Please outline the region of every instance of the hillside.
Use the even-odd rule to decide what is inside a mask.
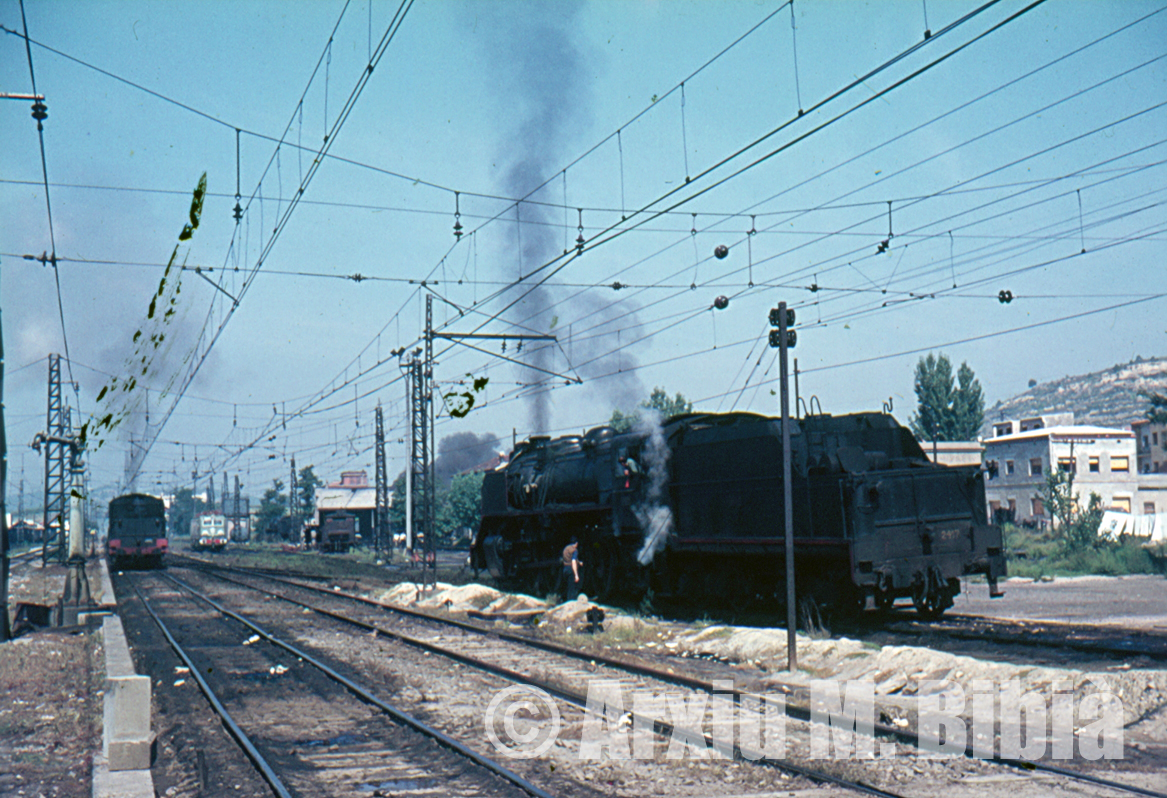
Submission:
[[[1053,413],[1072,412],[1076,423],[1121,428],[1129,427],[1131,423],[1146,416],[1147,401],[1137,395],[1140,390],[1167,393],[1167,358],[1140,359],[1089,374],[1073,376],[1039,384],[1020,394],[986,409],[982,435],[989,437],[992,433],[992,423],[1003,418],[1010,419]]]

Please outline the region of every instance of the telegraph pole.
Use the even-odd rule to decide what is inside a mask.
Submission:
[[[3,394],[5,365],[2,329],[2,315],[0,315],[0,603],[0,610],[0,642],[7,642],[11,636],[10,623],[8,613],[9,559],[9,537],[6,516],[7,456],[6,427],[4,413]],[[23,516],[23,457],[20,500],[20,515]]]
[[[789,405],[789,384],[787,362],[787,352],[796,342],[795,331],[787,329],[795,324],[794,311],[787,308],[786,303],[782,301],[777,308],[770,311],[770,324],[778,328],[770,331],[770,345],[779,347],[783,488],[783,506],[784,512],[787,627],[788,671],[795,672],[797,667],[795,569],[793,523],[792,464]]]
[[[4,376],[4,352],[2,330],[2,314],[0,314],[0,603],[0,643],[10,640],[11,632],[8,611],[9,561],[9,537],[7,523],[6,488],[7,484],[7,445],[3,398]],[[8,99],[33,100],[32,115],[39,127],[48,114],[43,95],[1,92],[0,99]],[[20,501],[21,511],[23,517],[23,458]],[[42,559],[47,546],[42,551]],[[55,250],[53,260],[55,267]]]

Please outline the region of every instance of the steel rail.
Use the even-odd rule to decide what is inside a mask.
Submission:
[[[554,798],[553,794],[548,793],[502,765],[481,755],[438,730],[383,701],[361,686],[336,671],[306,652],[282,640],[241,615],[228,609],[197,589],[168,574],[160,575],[209,605],[220,613],[245,626],[269,642],[312,665],[362,700],[378,708],[399,722],[431,738],[444,747],[470,760],[481,767],[511,783],[536,798]]]
[[[203,677],[186,652],[174,637],[163,621],[140,591],[135,581],[131,581],[131,585],[142,604],[162,632],[177,655],[183,661],[202,692],[230,734],[240,746],[276,795],[282,798],[292,798],[292,795],[266,760],[239,726]]]
[[[264,573],[265,578],[302,589],[342,598],[376,607],[398,614],[458,628],[483,636],[493,637],[589,662],[595,662],[624,671],[712,694],[715,690],[709,682],[656,668],[525,636],[488,628],[456,619],[438,616],[347,593],[299,583]],[[1153,798],[1167,798],[1167,793],[1126,784],[1046,763],[997,755],[990,757],[977,756],[970,743],[964,750],[964,757],[1027,771],[1040,771],[1122,792]],[[890,737],[918,749],[922,747],[918,732],[875,722],[873,729],[876,737]],[[813,712],[807,707],[788,703],[785,709],[788,716],[806,722],[813,722]],[[717,690],[716,695],[756,699],[758,695],[735,689],[730,691]],[[206,564],[212,569],[247,572],[244,568]]]
[[[251,589],[344,623],[384,636],[420,650],[438,655],[525,686],[535,687],[582,709],[587,709],[587,696],[500,666],[410,636],[299,601],[285,595],[214,573],[215,578]],[[693,745],[714,748],[734,760],[777,769],[818,782],[827,783],[882,798],[904,798],[899,795],[862,782],[841,778],[834,775],[778,760],[766,759],[762,752],[747,748],[705,734],[701,731],[677,726],[657,719],[626,712],[624,714],[641,727],[652,726],[654,733],[666,738],[676,738]],[[321,590],[325,594],[347,599],[354,598],[349,594]],[[722,692],[726,697],[732,693]]]

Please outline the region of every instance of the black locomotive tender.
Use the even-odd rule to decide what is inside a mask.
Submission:
[[[661,428],[669,457],[657,479],[659,505],[671,511],[672,527],[649,562],[642,519],[654,515],[650,435],[643,431],[619,433],[609,426],[562,438],[534,437],[518,445],[507,465],[484,475],[481,526],[472,551],[472,562],[507,585],[541,595],[561,587],[561,551],[573,536],[579,538],[585,592],[600,597],[645,592],[700,602],[785,602],[781,420],[760,415],[692,413],[669,418]],[[870,596],[877,608],[889,609],[898,598],[911,598],[921,616],[936,617],[953,604],[964,575],[983,574],[994,597],[1005,568],[1000,527],[987,524],[983,474],[977,466],[951,467],[931,463],[911,433],[885,413],[819,414],[791,420],[796,586],[799,597],[836,610],[853,611],[866,607]],[[622,455],[638,464],[627,477]]]

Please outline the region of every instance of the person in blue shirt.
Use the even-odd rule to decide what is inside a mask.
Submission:
[[[565,588],[565,600],[574,600],[578,597],[580,590],[580,567],[582,563],[578,558],[579,548],[578,539],[573,536],[568,544],[563,550],[562,554]]]

